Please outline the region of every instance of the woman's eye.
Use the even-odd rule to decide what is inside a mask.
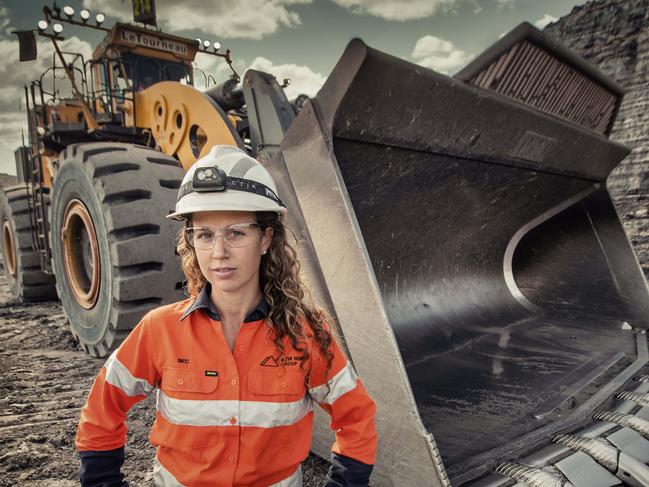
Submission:
[[[232,230],[229,230],[227,234],[229,238],[238,238],[246,235],[245,234],[244,231],[231,229]]]
[[[212,232],[200,231],[195,234],[195,238],[199,240],[208,240],[212,238],[213,237],[213,233]]]

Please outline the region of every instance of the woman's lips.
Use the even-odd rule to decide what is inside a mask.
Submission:
[[[236,268],[228,267],[221,267],[217,268],[213,268],[212,271],[219,277],[223,278],[227,278],[233,275],[236,270]]]

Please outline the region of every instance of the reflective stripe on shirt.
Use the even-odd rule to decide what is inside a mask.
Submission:
[[[153,482],[155,487],[184,487],[159,461],[156,456],[154,459],[153,476]],[[301,466],[300,464],[295,472],[289,477],[271,485],[269,487],[303,487],[303,478]]]
[[[270,428],[295,424],[302,419],[313,410],[313,403],[307,395],[298,401],[281,403],[250,401],[224,400],[187,400],[172,398],[159,389],[157,401],[157,409],[166,420],[177,425],[200,426],[231,426],[231,419],[235,417],[238,426],[253,426],[265,428]]]
[[[117,350],[110,355],[103,366],[106,368],[106,382],[107,382],[123,391],[128,396],[149,395],[155,387],[146,380],[133,376],[130,371],[116,358]]]
[[[347,362],[346,366],[335,375],[325,384],[310,388],[309,393],[314,400],[320,404],[333,404],[339,397],[352,390],[356,387],[358,377],[351,364]],[[327,395],[327,383],[331,389]]]
[[[155,487],[184,487],[159,461],[155,456],[153,464],[153,483]]]

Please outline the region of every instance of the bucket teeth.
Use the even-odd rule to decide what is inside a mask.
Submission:
[[[564,480],[560,477],[544,470],[519,464],[505,462],[500,464],[496,467],[495,472],[501,474],[519,482],[523,483],[527,486],[532,487],[567,487],[572,485]]]
[[[603,412],[594,415],[594,419],[615,423],[621,426],[627,427],[634,430],[649,439],[649,421],[646,420],[633,415],[609,412]]]
[[[646,407],[649,407],[649,393],[629,392],[621,392],[617,397],[621,399],[631,401]]]
[[[553,439],[554,442],[576,451],[580,451],[589,455],[600,464],[612,472],[616,472],[618,467],[618,452],[616,448],[599,440],[588,438],[569,435],[559,435]]]
[[[636,380],[640,382],[649,382],[649,375],[644,375],[637,377]]]

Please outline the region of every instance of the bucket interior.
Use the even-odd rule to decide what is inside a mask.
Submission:
[[[620,280],[637,269],[624,269],[609,249],[629,247],[607,193],[591,180],[494,163],[411,150],[334,137],[333,149],[370,258],[424,426],[434,435],[447,468],[552,422],[562,409],[576,407],[581,392],[612,375],[633,361],[635,350],[634,331],[629,327],[640,325],[641,311],[625,292]]]

